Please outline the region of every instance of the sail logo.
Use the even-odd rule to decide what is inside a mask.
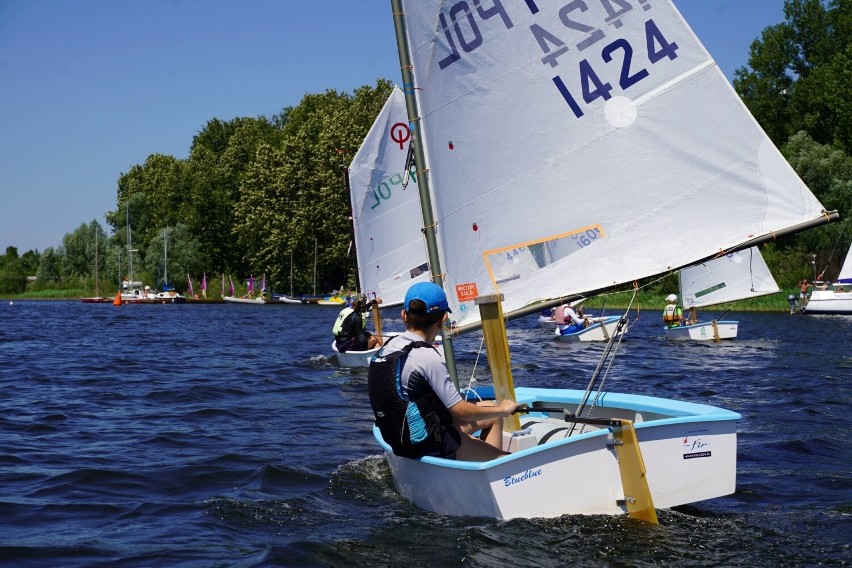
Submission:
[[[515,484],[521,483],[530,479],[538,476],[542,474],[542,469],[539,469],[534,470],[528,469],[522,474],[518,476],[506,476],[503,481],[504,481],[504,486],[508,487]]]
[[[400,150],[404,150],[404,143],[408,141],[410,137],[410,131],[408,125],[402,122],[397,122],[391,126],[389,134],[392,141],[399,145]]]
[[[711,457],[710,442],[705,438],[693,436],[690,433],[682,439],[682,445],[683,459],[690,459]]]
[[[456,285],[456,292],[459,303],[460,302],[470,301],[475,299],[478,295],[477,287],[475,282],[471,283],[460,284]]]

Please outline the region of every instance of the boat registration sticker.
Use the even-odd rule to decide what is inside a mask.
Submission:
[[[456,285],[456,290],[458,301],[462,302],[474,300],[478,295],[477,287],[475,282],[473,283],[460,284]]]

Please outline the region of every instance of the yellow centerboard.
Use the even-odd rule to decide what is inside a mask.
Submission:
[[[631,420],[621,419],[621,427],[613,427],[613,434],[617,442],[615,447],[618,459],[627,510],[630,517],[658,525],[657,517],[647,480],[646,471],[633,424]]]

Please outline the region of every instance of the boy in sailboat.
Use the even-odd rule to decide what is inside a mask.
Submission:
[[[677,303],[677,296],[674,294],[669,294],[666,298],[667,303],[663,311],[663,321],[667,328],[677,327],[683,325],[690,325],[690,321],[683,318],[682,309]]]
[[[372,350],[382,345],[381,339],[366,330],[366,312],[369,304],[366,297],[363,293],[359,293],[355,297],[351,305],[343,308],[337,317],[332,331],[335,338],[335,345],[339,352]]]
[[[583,314],[581,308],[578,308],[579,314],[569,305],[565,305],[557,308],[557,312],[555,313],[555,317],[559,315],[560,309],[563,317],[558,320],[564,322],[557,325],[557,334],[565,335],[581,331],[588,326],[589,320]]]
[[[465,401],[451,380],[446,365],[433,345],[450,310],[442,287],[430,282],[421,282],[409,287],[401,314],[407,330],[387,344],[371,361],[368,373],[368,386],[371,405],[383,437],[391,446],[395,454],[411,458],[432,456],[470,461],[486,461],[507,454],[501,448],[503,418],[511,415],[519,407],[516,402],[509,400],[476,404]],[[480,437],[472,436],[479,430]]]

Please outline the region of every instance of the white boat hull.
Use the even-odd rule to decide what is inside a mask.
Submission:
[[[666,339],[672,341],[700,341],[715,340],[715,333],[712,322],[701,322],[686,326],[681,326],[670,328],[665,328]],[[716,324],[718,331],[719,339],[733,339],[737,337],[738,327],[738,321],[717,321]]]
[[[554,330],[557,328],[557,324],[553,318],[540,315],[538,320],[541,328],[548,330]]]
[[[342,353],[338,351],[334,340],[333,339],[331,347],[337,361],[338,366],[350,368],[368,367],[372,357],[380,348],[364,351],[349,351]],[[435,346],[442,358],[444,357],[443,345],[441,336],[436,338]],[[391,338],[400,334],[392,331],[392,333],[384,334],[384,340],[387,341]]]
[[[852,315],[852,291],[848,292],[840,292],[833,290],[813,290],[807,303],[803,311],[807,314],[848,314]]]
[[[374,426],[374,435],[385,450],[396,487],[402,496],[421,508],[444,515],[489,517],[498,519],[552,517],[568,514],[622,514],[626,512],[622,482],[610,428],[587,431],[565,439],[556,434],[544,445],[535,445],[489,462],[468,462],[427,457],[416,460],[395,456]],[[634,420],[649,487],[656,508],[667,508],[732,494],[736,484],[736,424],[739,414],[716,407],[634,395],[604,393],[594,410],[592,417],[625,418]],[[517,388],[516,395],[518,402],[530,404],[537,401],[546,406],[564,405],[573,411],[584,392],[573,390]],[[548,430],[559,426],[551,420],[539,423]],[[533,415],[520,417],[523,425]]]
[[[337,350],[335,340],[332,340],[331,347],[337,362],[338,366],[349,368],[368,367],[370,360],[374,354],[378,352],[380,348],[376,348],[371,350],[361,351],[349,351],[341,353]]]
[[[577,332],[563,335],[555,328],[555,334],[559,340],[569,342],[606,341],[615,334],[620,316],[610,316],[612,317],[600,318],[603,321],[598,321],[590,325],[586,328]],[[626,323],[622,329],[621,333],[625,333],[627,329]]]
[[[257,298],[246,298],[230,296],[224,296],[223,298],[224,302],[228,303],[251,304],[259,304],[261,305],[267,303],[264,299],[259,297]]]

